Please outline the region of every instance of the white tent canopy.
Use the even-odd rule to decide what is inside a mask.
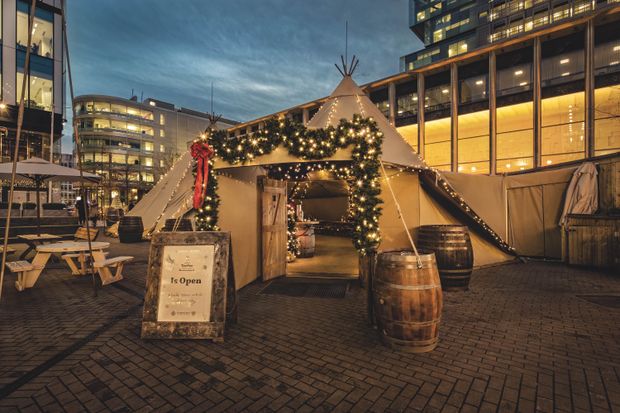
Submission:
[[[337,126],[341,119],[351,120],[356,113],[364,117],[371,117],[384,135],[381,158],[384,162],[413,167],[426,167],[425,163],[389,122],[377,107],[355,82],[350,75],[346,75],[327,100],[307,124],[308,129],[321,129],[330,126]]]

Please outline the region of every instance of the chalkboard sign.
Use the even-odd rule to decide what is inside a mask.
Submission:
[[[174,232],[155,234],[151,241],[142,327],[142,338],[212,339],[219,342],[223,341],[227,309],[233,307],[227,300],[236,299],[234,292],[234,276],[231,257],[230,234],[226,232]]]

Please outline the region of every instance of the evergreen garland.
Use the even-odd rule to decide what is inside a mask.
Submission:
[[[352,146],[352,164],[350,170],[350,206],[355,231],[353,238],[354,245],[360,253],[365,254],[368,250],[376,247],[380,241],[378,221],[381,214],[380,185],[380,158],[383,135],[372,118],[364,118],[359,115],[354,115],[352,122],[342,118],[337,126],[311,130],[299,123],[286,118],[282,119],[273,118],[266,121],[263,128],[249,135],[229,137],[226,130],[210,131],[210,141],[216,156],[233,165],[243,164],[257,157],[268,154],[280,146],[286,147],[289,154],[303,160],[320,160],[333,156],[337,150]],[[216,192],[217,184],[210,160],[208,188],[205,204],[197,213],[196,217],[198,230],[214,230],[217,226],[217,210],[219,199]]]
[[[214,157],[208,160],[209,165],[206,195],[202,207],[197,210],[195,216],[195,226],[197,231],[218,231],[218,213],[220,202],[218,191],[218,187],[217,176],[214,169]],[[202,142],[207,143],[209,135],[213,135],[212,131],[206,131],[208,132],[199,138]],[[193,169],[193,176],[196,177],[197,168],[197,164],[194,160]]]
[[[295,209],[292,204],[287,204],[287,250],[291,255],[295,257],[299,256],[299,242],[295,234],[296,232],[296,214]]]

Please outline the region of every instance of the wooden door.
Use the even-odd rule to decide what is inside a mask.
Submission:
[[[286,185],[286,181],[273,180],[265,177],[261,177],[260,181],[262,192],[262,273],[263,282],[286,274],[287,236],[287,217],[286,204],[287,200]]]

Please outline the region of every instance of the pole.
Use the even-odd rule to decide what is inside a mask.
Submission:
[[[84,179],[81,152],[81,145],[74,101],[74,91],[73,86],[67,35],[66,28],[65,0],[61,1],[62,15],[62,31],[67,62],[67,73],[69,82],[71,102],[72,102],[73,125],[75,140],[76,152],[81,181],[82,182],[80,190],[84,201],[85,215],[86,215],[85,224],[87,234],[87,240],[90,259],[88,261],[88,265],[91,276],[93,287],[93,293],[96,298],[97,294],[97,282],[96,282],[92,256],[92,246],[90,232],[89,207],[86,196],[87,192],[84,186]]]
[[[7,250],[10,226],[10,222],[14,195],[14,189],[16,174],[17,163],[19,152],[19,146],[22,129],[24,112],[24,101],[26,89],[28,83],[28,79],[32,34],[32,28],[34,24],[34,20],[36,5],[36,0],[31,1],[28,29],[28,41],[27,43],[21,94],[18,112],[17,128],[16,133],[16,140],[14,152],[8,204],[9,206],[5,222],[5,229],[2,256],[2,261],[0,271],[0,300],[2,293],[2,289],[5,271]]]
[[[50,139],[50,160],[49,158],[50,163],[53,163],[53,155],[54,133],[54,104],[52,104],[51,113],[51,118]],[[52,201],[52,184],[51,180],[48,184],[48,202],[51,203]]]
[[[37,205],[37,234],[40,235],[41,233],[40,227],[41,209],[40,195],[41,187],[41,180],[38,176],[36,177],[35,178],[35,182]]]

